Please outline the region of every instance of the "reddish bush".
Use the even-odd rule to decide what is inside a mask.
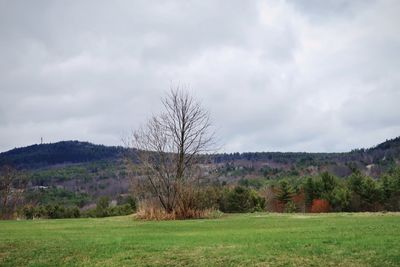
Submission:
[[[318,213],[329,212],[331,208],[328,201],[327,201],[323,199],[314,199],[312,203],[311,210],[312,213]]]

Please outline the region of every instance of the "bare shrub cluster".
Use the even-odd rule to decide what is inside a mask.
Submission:
[[[137,169],[146,184],[139,187],[149,189],[143,196],[147,195],[146,199],[153,199],[139,209],[138,216],[148,219],[165,218],[183,219],[203,217],[206,209],[198,204],[198,196],[201,189],[201,182],[202,174],[198,165],[204,157],[199,154],[209,152],[213,142],[209,113],[191,96],[185,91],[179,88],[172,88],[170,92],[162,101],[165,111],[151,118],[142,128],[134,132],[130,145],[137,149],[137,157],[139,162]]]
[[[182,210],[178,207],[171,212],[168,212],[155,201],[147,200],[149,201],[144,201],[139,204],[139,207],[135,215],[136,219],[149,220],[169,220],[190,219],[211,218],[216,216],[214,215],[218,213],[218,211],[212,208],[204,209],[194,209],[190,208],[185,210]]]

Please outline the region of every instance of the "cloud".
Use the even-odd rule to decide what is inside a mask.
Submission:
[[[22,2],[16,1],[0,3],[0,120],[0,150],[36,143],[43,137],[48,142],[69,139],[76,139],[121,146],[120,134],[137,127],[148,117],[162,108],[160,100],[171,84],[189,84],[193,92],[211,112],[215,126],[226,151],[345,151],[353,148],[370,146],[399,135],[400,125],[400,108],[395,100],[399,99],[400,40],[399,1],[257,1],[253,2],[233,1],[190,2],[172,1],[116,1],[111,4],[105,1],[61,2],[48,1]]]

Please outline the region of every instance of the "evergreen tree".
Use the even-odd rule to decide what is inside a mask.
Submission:
[[[290,201],[292,200],[293,192],[293,190],[290,184],[285,180],[284,180],[280,182],[279,190],[277,194],[276,199],[280,201],[281,203],[286,204]]]

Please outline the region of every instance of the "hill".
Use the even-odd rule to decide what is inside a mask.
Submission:
[[[44,167],[57,164],[76,163],[91,162],[101,160],[114,159],[120,156],[125,149],[121,147],[98,145],[92,144],[88,142],[70,141],[61,141],[61,142],[45,144],[36,144],[29,146],[20,148],[16,148],[0,154],[0,165],[7,164],[14,165],[23,168],[33,168]]]

